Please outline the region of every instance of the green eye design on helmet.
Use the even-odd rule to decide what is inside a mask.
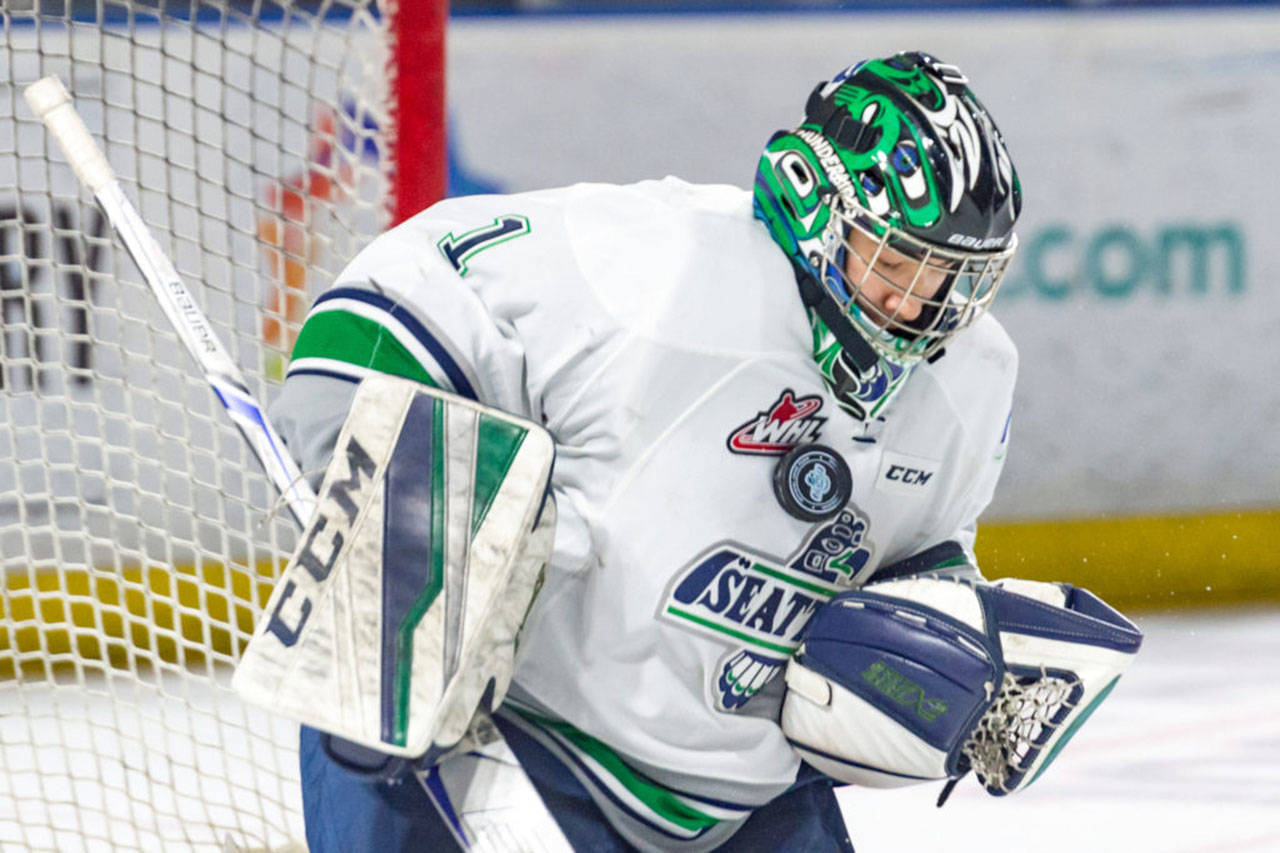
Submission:
[[[758,163],[754,191],[755,212],[792,261],[815,331],[815,357],[844,408],[863,420],[880,411],[910,369],[924,359],[938,357],[946,342],[987,310],[1016,247],[1013,226],[1021,206],[1020,187],[1001,135],[958,69],[920,52],[857,64],[814,89],[808,100],[804,122],[794,130],[774,134]],[[834,370],[830,346],[817,343],[833,336],[842,348]]]

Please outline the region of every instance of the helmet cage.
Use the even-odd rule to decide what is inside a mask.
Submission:
[[[957,334],[988,310],[1018,245],[1013,235],[1005,248],[991,252],[976,252],[942,247],[928,243],[892,225],[886,220],[861,207],[848,207],[838,193],[830,192],[825,199],[831,214],[824,233],[818,266],[818,277],[843,314],[881,356],[906,367],[935,355]],[[881,293],[886,286],[902,297],[891,312],[864,293],[874,275]],[[864,270],[858,281],[850,281],[846,273],[849,252],[860,260]],[[855,234],[863,235],[862,245],[872,247],[859,252],[852,243]],[[919,312],[908,318],[909,306],[919,306]],[[892,263],[889,275],[884,271]]]

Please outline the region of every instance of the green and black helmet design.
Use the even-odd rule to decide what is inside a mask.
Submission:
[[[814,326],[815,354],[833,391],[858,417],[870,417],[919,360],[937,357],[946,341],[987,310],[1017,244],[1013,228],[1021,206],[1020,184],[1000,133],[958,69],[924,53],[915,52],[859,63],[816,87],[809,97],[801,126],[774,135],[759,160],[754,187],[755,212],[792,261]],[[839,359],[832,358],[832,336],[840,345]]]

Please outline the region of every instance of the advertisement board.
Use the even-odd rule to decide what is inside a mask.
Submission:
[[[450,112],[456,171],[469,187],[509,191],[583,181],[629,181],[675,174],[688,180],[750,186],[760,149],[773,131],[796,124],[811,86],[856,60],[906,49],[924,49],[961,67],[1005,134],[1025,192],[1020,254],[994,309],[1020,348],[1021,365],[1007,468],[989,515],[1002,520],[1280,507],[1280,443],[1267,439],[1280,417],[1280,388],[1270,369],[1280,363],[1280,248],[1271,237],[1280,177],[1264,166],[1270,140],[1280,134],[1280,17],[1270,10],[1201,10],[1139,14],[1006,12],[466,19],[455,21],[450,36]]]

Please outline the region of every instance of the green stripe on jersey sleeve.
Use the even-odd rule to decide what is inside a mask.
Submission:
[[[343,310],[317,312],[308,318],[300,331],[291,356],[292,361],[308,358],[320,358],[348,363],[355,366],[410,379],[438,388],[442,387],[423,366],[396,338],[393,333],[375,321]]]

